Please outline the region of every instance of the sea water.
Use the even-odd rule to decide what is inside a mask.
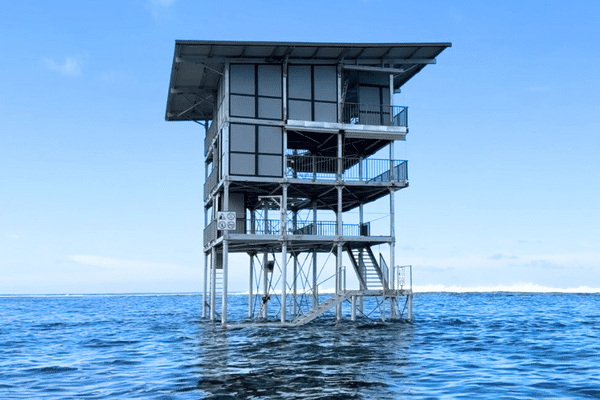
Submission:
[[[231,325],[228,329],[200,318],[201,295],[0,296],[0,399],[204,399],[284,398],[311,399],[507,398],[600,398],[600,294],[512,293],[420,293],[414,295],[414,319],[412,323],[363,318],[355,322],[325,318],[301,327]],[[246,314],[246,300],[244,296],[230,296],[231,319]]]

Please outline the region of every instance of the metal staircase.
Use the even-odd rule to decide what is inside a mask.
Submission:
[[[361,248],[354,248],[346,247],[347,252],[363,288],[367,290],[388,290],[387,267],[382,257],[380,255],[380,263],[378,263],[370,247],[366,246]]]
[[[352,295],[349,291],[345,293],[335,295],[331,298],[320,304],[316,307],[311,309],[305,314],[298,317],[292,321],[291,325],[297,326],[304,325],[310,322],[316,318],[322,315],[329,310],[342,302]]]

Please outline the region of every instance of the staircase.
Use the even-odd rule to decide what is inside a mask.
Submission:
[[[350,296],[350,291],[342,294],[336,294],[336,295],[308,311],[307,313],[302,315],[298,317],[292,321],[291,325],[296,326],[304,325],[310,322],[316,318],[322,315],[333,307],[339,304],[345,300]]]
[[[375,256],[369,246],[361,248],[355,248],[345,247],[361,283],[366,290],[388,290],[387,275],[382,269],[384,266],[384,260],[380,257],[381,261],[381,265],[377,263]]]

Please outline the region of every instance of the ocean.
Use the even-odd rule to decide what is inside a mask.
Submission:
[[[0,296],[0,399],[411,399],[466,398],[471,399],[600,398],[600,294],[553,293],[418,293],[414,295],[414,319],[412,323],[363,318],[354,323],[346,319],[338,323],[330,316],[301,327],[231,325],[227,328],[200,318],[201,295],[167,295]],[[246,297],[231,295],[229,320],[242,320],[246,311]]]

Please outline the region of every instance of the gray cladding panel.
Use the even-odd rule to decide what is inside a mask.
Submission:
[[[258,154],[258,175],[265,176],[282,176],[282,156],[266,155]]]
[[[255,166],[255,154],[230,153],[230,173],[233,175],[256,175]]]
[[[336,103],[332,103],[318,102],[314,101],[314,111],[315,115],[314,120],[324,122],[337,122],[337,108]]]
[[[311,78],[311,66],[288,66],[288,94],[289,98],[304,99],[311,100],[311,89],[312,85]]]
[[[230,115],[240,117],[246,117],[255,118],[255,96],[248,96],[230,95]]]
[[[230,151],[255,152],[255,128],[253,125],[237,124],[230,124]]]
[[[283,137],[282,128],[278,127],[270,126],[258,126],[258,152],[263,153],[282,154],[283,148]]]
[[[293,120],[301,120],[308,121],[312,120],[311,103],[310,101],[293,100],[289,100],[288,107],[288,119]]]
[[[333,101],[337,101],[337,70],[335,66],[314,66],[314,100]]]
[[[266,119],[282,119],[282,98],[278,98],[258,97],[258,117]]]
[[[265,96],[282,97],[282,73],[280,65],[258,65],[258,96]]]
[[[245,94],[249,94],[251,95],[255,94],[255,84],[254,65],[234,64],[230,65],[230,89],[231,93]]]

